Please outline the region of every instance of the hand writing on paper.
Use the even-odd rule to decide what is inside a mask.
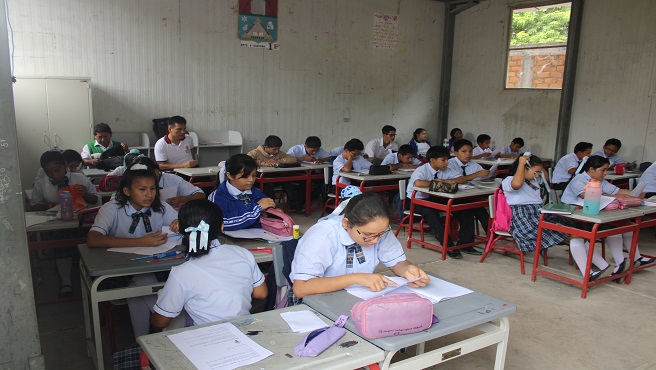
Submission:
[[[418,278],[422,279],[409,283],[408,286],[415,288],[423,287],[427,285],[430,280],[429,276],[425,272],[415,265],[409,265],[406,270],[404,276],[408,281],[412,281]]]
[[[178,233],[179,231],[179,223],[178,219],[174,220],[173,220],[169,227],[170,231],[175,232],[173,233]]]
[[[154,232],[143,236],[143,237],[136,239],[138,246],[156,246],[161,245],[165,243],[167,239],[167,234],[163,234],[161,230]]]
[[[377,292],[382,290],[388,285],[398,286],[397,284],[391,280],[384,276],[380,274],[366,274],[362,273],[364,274],[359,274],[358,280],[358,284],[364,286],[368,287],[372,292]]]

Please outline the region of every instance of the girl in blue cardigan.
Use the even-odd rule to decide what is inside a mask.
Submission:
[[[219,184],[220,181],[217,176],[217,187],[215,191],[211,193],[208,199],[215,203],[221,208],[224,218],[224,230],[229,231],[261,226],[259,220],[262,211],[276,206],[274,200],[267,197],[259,188],[253,188],[256,178],[257,163],[253,158],[245,154],[237,154],[230,157],[225,163],[226,177],[226,181]]]

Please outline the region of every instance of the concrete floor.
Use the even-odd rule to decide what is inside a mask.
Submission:
[[[510,317],[510,337],[505,369],[656,369],[656,322],[654,318],[656,303],[656,269],[638,272],[630,285],[604,284],[589,291],[587,299],[580,299],[580,288],[539,275],[536,283],[530,280],[531,263],[529,258],[526,265],[527,275],[520,275],[518,258],[493,253],[481,265],[479,256],[464,255],[462,260],[439,260],[437,252],[416,247],[406,251],[409,260],[419,265],[430,274],[440,276],[465,286],[517,304],[517,312]],[[37,306],[41,343],[47,369],[94,369],[85,349],[83,314],[80,300],[62,303]],[[434,368],[463,369],[490,369],[494,365],[495,348],[488,348],[452,360]],[[549,255],[549,268],[580,278],[580,273],[567,263],[568,255],[564,246],[551,248]],[[641,234],[640,245],[643,253],[656,256],[656,239],[654,230],[646,230]],[[293,215],[303,232],[316,222],[319,212],[315,211],[311,217]],[[128,322],[119,327],[119,348],[133,341]],[[459,333],[431,342],[428,346],[448,344],[465,338],[466,333]],[[56,288],[43,282],[37,289],[40,298],[45,298]],[[54,281],[54,265],[43,262],[45,281]],[[399,239],[405,247],[405,233],[399,234]],[[79,298],[79,280],[75,289]],[[107,368],[112,369],[108,361]]]

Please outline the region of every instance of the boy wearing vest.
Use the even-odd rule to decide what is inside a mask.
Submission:
[[[129,149],[126,144],[116,141],[111,140],[112,132],[110,126],[105,123],[99,123],[94,126],[94,140],[91,141],[83,146],[81,154],[84,164],[88,166],[97,167],[101,162],[100,158],[94,158],[93,154],[100,154],[109,149],[116,146],[121,146],[126,154]]]

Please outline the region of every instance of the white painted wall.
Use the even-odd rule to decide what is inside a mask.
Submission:
[[[281,136],[285,148],[303,141],[308,134],[321,137],[327,149],[341,144],[356,136],[365,142],[380,135],[380,128],[385,124],[396,125],[401,143],[408,142],[414,129],[423,125],[435,134],[439,88],[443,4],[430,0],[287,0],[279,2],[280,52],[240,47],[237,37],[237,0],[84,0],[8,0],[9,16],[13,28],[15,75],[91,76],[93,84],[94,121],[110,123],[114,131],[151,131],[151,119],[176,114],[186,116],[190,130],[227,129],[240,131],[244,138],[244,150],[250,150],[271,133]],[[372,49],[373,12],[400,14],[400,37],[398,50]]]
[[[625,144],[619,154],[637,162],[656,160],[656,147],[645,149],[646,143],[656,143],[656,104],[656,68],[655,64],[656,34],[656,3],[651,0],[618,1],[612,0],[586,1],[584,15],[569,145],[572,149],[578,141],[590,141],[599,150],[607,138],[617,137]],[[536,90],[503,90],[509,20],[509,4],[532,4],[526,1],[490,0],[464,12],[457,16],[449,128],[460,127],[468,138],[474,140],[476,135],[484,132],[490,134],[497,146],[507,145],[513,137],[520,136],[526,141],[528,150],[550,158],[554,153],[560,95],[560,91]]]

